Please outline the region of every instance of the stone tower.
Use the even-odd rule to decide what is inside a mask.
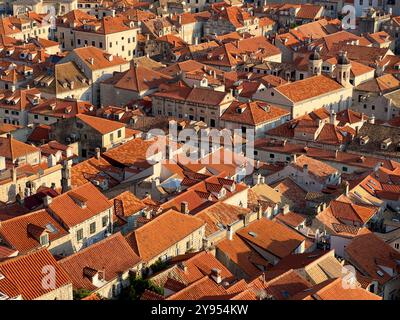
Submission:
[[[322,66],[322,62],[323,62],[321,57],[317,50],[314,50],[314,52],[310,54],[309,59],[309,69],[308,67],[309,76],[319,75],[321,74]]]
[[[345,87],[347,87],[351,86],[350,81],[350,77],[351,65],[350,61],[347,57],[347,53],[341,51],[337,59],[336,70],[336,81],[338,82]]]

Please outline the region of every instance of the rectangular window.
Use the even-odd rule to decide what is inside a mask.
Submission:
[[[103,228],[107,226],[108,222],[108,216],[104,216],[102,219],[102,226]]]
[[[76,234],[76,237],[77,241],[81,241],[83,238],[83,229],[79,229]]]
[[[34,119],[38,119],[38,115],[35,114],[34,117]]]
[[[110,141],[113,141],[114,139],[114,135],[112,132],[110,135]]]
[[[90,234],[92,234],[96,232],[96,222],[94,222],[90,224]]]
[[[122,134],[121,130],[118,130],[117,134],[118,138],[121,138]]]

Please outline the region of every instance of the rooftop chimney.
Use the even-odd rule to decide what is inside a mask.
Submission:
[[[374,124],[375,124],[375,117],[373,114],[369,119],[369,123]]]
[[[290,210],[289,205],[287,204],[285,205],[281,208],[281,213],[283,214],[287,214]]]
[[[344,192],[345,196],[348,196],[349,194],[349,182],[347,181],[344,182],[345,187],[345,191]]]
[[[182,201],[181,204],[181,213],[186,214],[188,214],[189,213],[188,202],[184,201]]]
[[[227,238],[228,240],[232,240],[233,238],[233,231],[231,226],[229,225],[228,224],[227,233]]]
[[[336,121],[336,114],[334,110],[332,110],[330,114],[330,123],[334,125],[335,125]]]
[[[49,206],[52,202],[52,197],[48,195],[46,195],[43,199],[43,203],[45,207],[49,207]]]
[[[213,268],[211,271],[211,276],[216,283],[218,284],[222,282],[221,270],[216,268]]]
[[[98,147],[96,148],[95,149],[96,155],[96,159],[100,159],[100,148]]]

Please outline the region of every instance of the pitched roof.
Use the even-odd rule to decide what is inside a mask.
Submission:
[[[101,155],[99,158],[93,157],[78,163],[72,167],[71,184],[73,187],[77,187],[89,182],[97,180],[108,179],[108,186],[112,187],[118,184],[118,180],[114,177],[122,176],[122,170],[116,167],[111,164],[104,158]]]
[[[70,284],[71,282],[67,274],[50,253],[46,249],[42,249],[27,255],[23,255],[0,262],[0,272],[4,277],[4,279],[0,279],[0,291],[12,299],[21,295],[24,300],[31,300],[36,299],[54,290]],[[45,267],[53,267],[56,275],[55,280],[55,289],[48,289],[43,286],[43,271]]]
[[[256,126],[265,123],[278,120],[285,116],[289,115],[290,112],[286,110],[260,101],[244,102],[234,101],[224,112],[220,119],[226,121]]]
[[[269,262],[262,257],[259,253],[248,244],[242,238],[235,234],[234,233],[232,240],[224,239],[218,242],[216,246],[218,251],[222,252],[223,255],[229,258],[229,260],[236,264],[236,266],[246,274],[248,278],[254,278],[262,273],[261,269],[257,266],[265,267],[265,269],[269,266]]]
[[[397,78],[390,74],[386,74],[379,77],[375,78],[372,79],[362,83],[355,87],[355,90],[371,92],[387,92],[391,90],[398,89],[400,86],[400,82]]]
[[[291,228],[296,228],[300,225],[305,222],[306,218],[306,217],[300,214],[290,211],[292,212],[283,213],[279,214],[274,218],[282,222],[288,226],[293,227]]]
[[[286,178],[275,183],[271,185],[274,189],[280,192],[283,196],[291,201],[297,209],[304,208],[306,205],[305,197],[307,193],[307,192],[294,181],[289,177]]]
[[[132,215],[137,213],[146,207],[142,200],[138,199],[133,193],[129,191],[126,191],[121,193],[109,201],[113,204],[114,204],[114,200],[118,200],[122,201],[123,215],[122,217],[128,217]],[[115,217],[117,213],[114,209],[114,217]]]
[[[49,206],[49,209],[64,222],[66,226],[70,228],[87,220],[95,216],[112,207],[107,198],[92,184],[90,182],[73,189],[54,198]],[[84,206],[79,205],[80,202],[85,202]]]
[[[77,113],[76,118],[88,125],[101,134],[104,135],[122,128],[126,125],[118,121],[114,121],[98,117],[88,115],[84,114],[78,114]]]
[[[118,277],[123,273],[138,265],[141,260],[135,253],[120,232],[102,240],[78,252],[59,261],[59,263],[63,269],[67,272],[72,281],[74,289],[79,289],[83,288],[92,291],[98,289],[92,282],[92,278],[85,273],[85,268],[90,268],[95,273],[99,272],[104,272],[104,279],[106,283]]]
[[[68,235],[68,232],[45,210],[40,210],[35,212],[23,215],[1,222],[0,227],[0,237],[13,248],[19,251],[20,254],[24,254],[31,251],[43,247],[40,243],[40,235],[45,232],[49,235],[49,239],[50,243],[56,240]],[[36,234],[32,232],[34,228],[40,231]]]
[[[81,101],[66,99],[58,99],[54,98],[45,101],[37,105],[30,109],[30,113],[43,115],[44,116],[48,116],[60,118],[66,118],[73,117],[78,114],[89,114],[94,112],[95,108],[91,103],[85,101]]]
[[[295,295],[292,299],[295,300],[382,300],[382,297],[376,295],[372,293],[365,289],[359,287],[351,288],[345,288],[343,284],[343,278],[337,278],[335,279],[329,279],[322,283],[316,285]]]
[[[298,170],[305,172],[304,171],[305,166],[307,166],[308,173],[312,175],[315,178],[321,181],[326,181],[327,177],[333,174],[337,173],[337,169],[325,163],[315,159],[309,157],[305,155],[301,155],[295,158],[297,159],[289,165],[291,165]]]
[[[282,258],[294,252],[305,240],[304,236],[301,235],[290,228],[278,222],[269,220],[267,218],[263,218],[249,224],[249,225],[237,231],[237,234],[248,242],[261,248],[271,253],[278,258]]]
[[[228,93],[214,90],[206,88],[202,88],[198,87],[193,88],[177,85],[164,85],[160,87],[160,91],[153,94],[152,96],[182,101],[185,101],[189,103],[195,103],[215,106],[220,104],[226,100],[229,95]]]
[[[271,296],[276,300],[287,300],[291,298],[297,294],[297,293],[310,288],[311,284],[295,270],[290,270],[266,282],[263,281],[261,277],[255,279],[251,284],[257,288],[264,290],[265,293]]]
[[[213,269],[218,269],[224,282],[226,281],[230,282],[236,278],[233,275],[212,253],[204,251],[192,253],[175,257],[169,260],[169,265],[173,265],[164,272],[162,272],[151,277],[151,281],[161,287],[166,287],[166,283],[173,279],[175,283],[172,285],[179,290],[202,278],[205,275],[210,275]]]
[[[102,154],[103,157],[110,162],[120,164],[127,167],[135,166],[136,167],[143,167],[145,168],[150,166],[147,156],[147,152],[150,147],[155,145],[156,141],[155,139],[145,140],[138,138],[129,140],[129,141]]]
[[[279,92],[293,102],[298,102],[302,101],[323,95],[339,90],[344,87],[334,80],[326,76],[322,75],[318,75],[290,83],[284,84],[275,88]]]
[[[83,47],[74,49],[73,51],[89,68],[93,70],[104,69],[123,64],[127,64],[130,63],[121,57],[112,55],[111,55],[102,50],[91,46]]]
[[[231,224],[242,219],[243,215],[244,217],[252,211],[250,209],[237,206],[222,202],[217,202],[210,206],[199,212],[194,215],[198,218],[202,220],[206,223],[205,236],[209,236],[221,230],[221,226],[226,226]]]
[[[3,138],[5,137],[0,137],[0,156],[4,157],[8,160],[14,161],[18,158],[25,156],[32,153],[38,152],[41,151],[37,148],[28,144],[19,141],[11,137]]]
[[[354,238],[345,248],[345,257],[363,274],[377,280],[380,284],[384,284],[393,278],[393,276],[386,272],[387,269],[394,269],[395,275],[399,270],[400,253],[386,243],[373,233],[369,232],[367,233],[361,234]]]
[[[202,227],[204,223],[201,219],[185,214],[173,210],[169,210],[139,228],[135,230],[126,237],[128,242],[135,251],[143,260],[148,261],[156,257],[168,249],[175,245],[180,241]]]
[[[115,88],[133,91],[141,93],[146,91],[152,89],[158,88],[159,85],[166,82],[172,78],[159,72],[146,67],[140,64],[134,64],[131,68],[124,72],[115,74],[112,78],[108,79],[103,82],[105,84],[112,84]]]

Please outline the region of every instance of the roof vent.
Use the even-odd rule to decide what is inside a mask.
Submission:
[[[247,233],[249,234],[249,235],[255,238],[257,237],[257,234],[254,232],[251,231]]]

